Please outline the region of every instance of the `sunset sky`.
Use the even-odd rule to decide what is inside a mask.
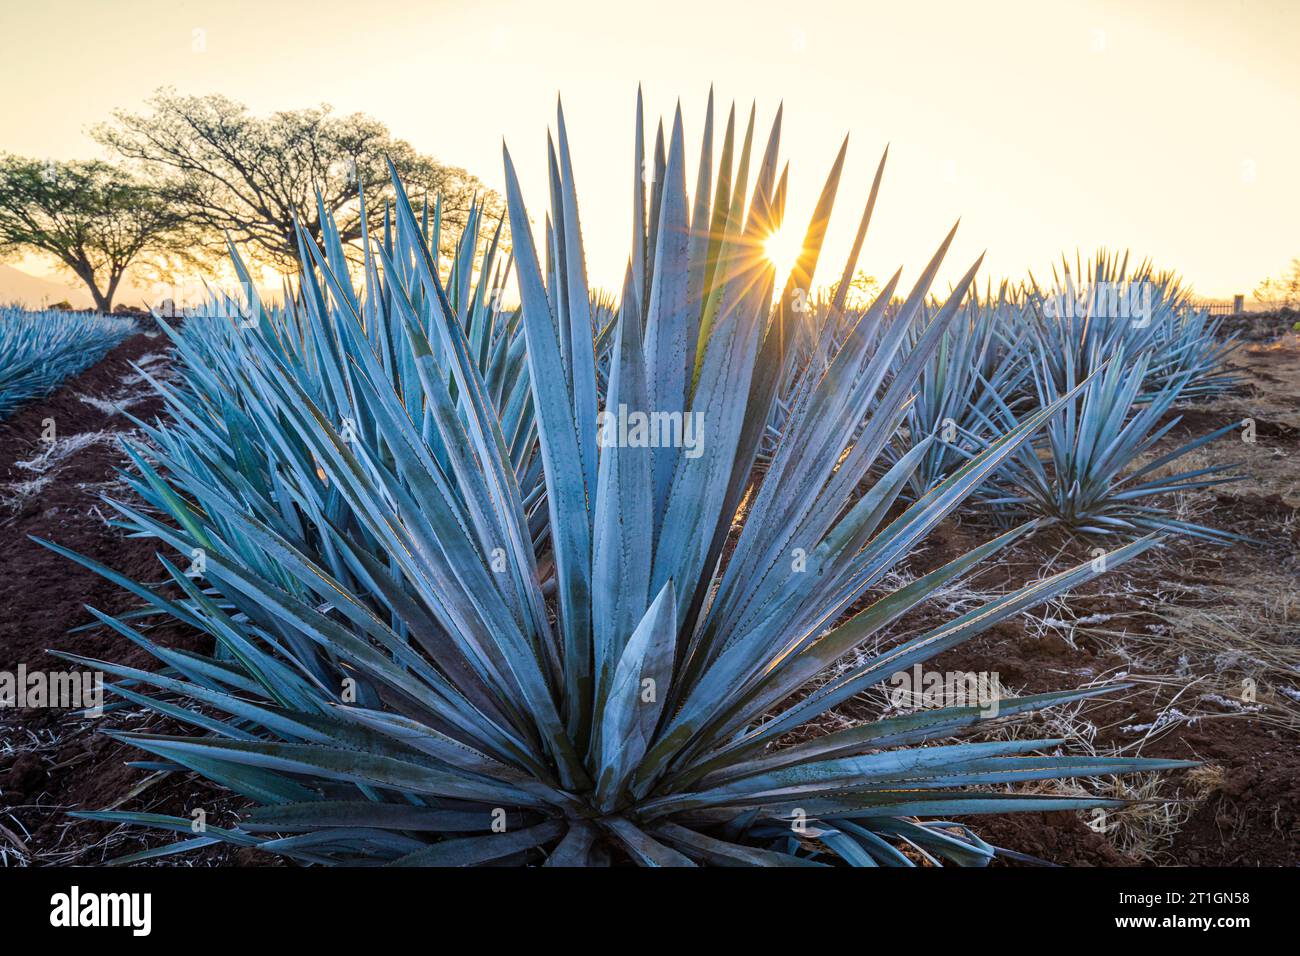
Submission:
[[[501,137],[512,150],[535,221],[545,210],[545,133],[561,93],[570,131],[592,282],[614,287],[629,251],[633,113],[637,83],[644,84],[649,116],[668,115],[680,97],[692,151],[697,148],[707,91],[713,83],[722,113],[733,98],[745,113],[755,99],[763,134],[779,102],[785,105],[783,152],[791,165],[790,216],[805,222],[844,133],[851,134],[849,160],[830,234],[824,281],[839,270],[882,148],[891,143],[884,188],[861,265],[878,276],[902,265],[913,276],[955,218],[963,220],[941,288],[987,248],[984,277],[1044,272],[1061,252],[1123,246],[1183,273],[1205,297],[1246,293],[1300,252],[1300,5],[1286,0],[1147,0],[1143,2],[746,2],[563,0],[532,2],[437,0],[156,2],[48,0],[0,6],[0,59],[5,71],[0,151],[63,159],[100,155],[86,131],[116,108],[139,109],[153,88],[167,83],[186,93],[221,92],[261,112],[328,102],[340,112],[369,112],[417,147],[501,187]]]

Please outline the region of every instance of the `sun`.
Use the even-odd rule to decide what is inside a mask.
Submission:
[[[777,229],[764,242],[764,255],[775,267],[777,291],[781,289],[793,269],[802,249],[802,238],[793,230]]]

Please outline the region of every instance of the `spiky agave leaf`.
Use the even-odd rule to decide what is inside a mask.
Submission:
[[[995,850],[946,816],[1113,804],[988,789],[1009,782],[1181,766],[1178,761],[1059,756],[1057,740],[908,746],[951,737],[980,717],[962,706],[884,719],[789,746],[784,738],[847,698],[1095,575],[1091,562],[1029,585],[938,627],[863,654],[831,681],[817,681],[829,668],[1033,526],[1010,531],[897,591],[880,590],[888,571],[1061,407],[1064,397],[1018,424],[905,508],[894,505],[925,449],[922,443],[873,482],[863,482],[900,423],[919,378],[958,312],[974,267],[916,337],[911,336],[951,233],[897,310],[889,309],[897,275],[825,363],[809,363],[795,381],[787,424],[760,483],[752,467],[790,352],[763,242],[782,212],[778,114],[765,147],[751,158],[752,120],[737,162],[729,123],[714,195],[687,202],[681,116],[657,148],[651,201],[638,192],[633,255],[613,334],[602,419],[572,164],[563,127],[551,157],[553,213],[540,258],[509,154],[505,172],[536,446],[517,461],[480,360],[399,185],[391,236],[366,248],[370,288],[363,302],[349,287],[337,253],[307,245],[316,275],[304,275],[303,347],[284,347],[285,324],[260,309],[232,364],[177,337],[194,382],[233,409],[221,424],[169,391],[178,424],[154,427],[166,475],[140,460],[136,488],[150,508],[112,501],[125,524],[203,562],[192,574],[164,560],[172,588],[143,587],[86,558],[77,559],[216,640],[215,657],[164,649],[126,620],[97,615],[166,665],[157,673],[96,661],[126,698],[195,725],[195,736],[118,735],[162,760],[205,776],[261,805],[244,824],[206,836],[315,863],[474,864],[503,862],[784,865],[907,865],[906,845],[937,861],[983,864]],[[620,406],[695,425],[697,441],[635,442],[616,425]],[[1095,690],[1006,701],[1003,713],[1021,712],[1100,692]],[[246,475],[237,464],[242,430],[265,457],[264,471]],[[144,815],[94,814],[177,830],[190,821]],[[1111,567],[1155,544],[1149,537],[1114,551]],[[360,425],[346,435],[337,418],[346,408]],[[202,845],[189,837],[153,856]],[[525,475],[539,473],[540,496],[528,492]],[[743,501],[740,535],[724,549]],[[823,195],[834,198],[838,160]],[[816,250],[801,259],[810,279]]]
[[[165,472],[184,480],[186,500],[171,503],[173,511],[187,504],[212,522],[225,540],[240,540],[240,532],[223,516],[231,501],[278,532],[356,591],[371,595],[370,607],[387,616],[397,588],[385,550],[371,535],[353,535],[345,545],[335,544],[333,535],[359,527],[349,504],[321,472],[318,458],[305,443],[285,438],[277,413],[258,383],[259,370],[302,391],[343,438],[373,447],[386,426],[357,395],[381,381],[402,408],[413,408],[423,451],[437,463],[440,488],[455,487],[458,452],[441,445],[432,416],[456,405],[459,385],[445,363],[423,363],[419,347],[438,352],[449,347],[435,335],[407,335],[408,316],[394,303],[418,266],[433,260],[440,239],[437,215],[431,233],[426,224],[397,236],[391,228],[365,261],[365,295],[351,290],[348,261],[327,230],[324,254],[304,247],[304,262],[317,255],[327,268],[305,271],[298,289],[287,292],[283,306],[265,307],[250,284],[251,301],[222,298],[190,315],[179,330],[165,326],[189,372],[180,386],[156,381],[174,421],[166,430],[139,422]],[[484,241],[477,286],[459,280],[479,243],[480,213],[475,206],[457,245],[448,287],[465,300],[459,313],[462,345],[477,369],[487,401],[493,405],[531,519],[528,535],[543,534],[545,525],[535,519],[542,493],[539,468],[531,464],[536,438],[519,315],[502,309],[503,269],[496,259],[503,224],[496,224]],[[258,558],[256,548],[240,543],[257,570],[286,587],[294,587],[272,559]],[[430,330],[428,316],[437,305],[422,288],[415,298],[418,327]],[[140,474],[157,494],[168,494],[154,470],[137,454]],[[360,320],[343,326],[335,321],[333,297]],[[425,395],[435,384],[444,401],[426,408]],[[202,547],[207,539],[188,518],[180,518]],[[247,273],[236,255],[237,271]]]
[[[813,278],[820,256],[821,247],[829,221],[848,144],[846,137],[822,192],[802,244],[800,253],[783,288],[774,334],[765,341],[769,354],[781,354],[781,364],[771,363],[777,377],[765,428],[759,438],[759,460],[765,463],[771,458],[789,417],[797,385],[806,376],[808,365],[815,364],[824,372],[866,310],[846,309],[850,280],[855,271],[881,185],[888,149],[881,157],[838,288],[833,296],[812,295]],[[879,312],[868,330],[868,350],[873,349],[890,312]],[[760,394],[757,405],[765,405]],[[763,384],[770,390],[770,381]]]

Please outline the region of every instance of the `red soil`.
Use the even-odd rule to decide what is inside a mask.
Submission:
[[[105,627],[67,633],[92,619],[84,604],[115,614],[137,607],[139,601],[102,577],[32,541],[28,535],[47,539],[99,560],[137,580],[158,581],[162,576],[153,541],[129,538],[103,520],[111,510],[95,497],[126,460],[114,442],[105,441],[81,449],[64,460],[54,479],[15,508],[0,511],[0,671],[69,670],[74,666],[49,655],[51,647],[98,659],[151,668],[152,657]],[[13,851],[21,840],[27,861],[89,863],[167,841],[156,836],[116,833],[112,853],[92,845],[117,828],[106,824],[72,821],[66,810],[105,808],[123,801],[123,808],[189,816],[191,807],[204,806],[212,823],[229,799],[204,782],[175,773],[164,778],[125,765],[142,754],[94,731],[106,725],[140,730],[165,727],[161,719],[113,712],[96,721],[81,720],[65,709],[0,709],[0,826],[0,848]],[[46,420],[53,418],[58,439],[85,433],[130,431],[133,423],[120,414],[105,412],[82,400],[82,395],[103,399],[120,395],[136,361],[165,349],[165,339],[139,334],[118,346],[97,365],[63,384],[53,396],[21,408],[0,426],[0,487],[33,479],[33,473],[16,465],[39,455],[46,446],[41,438]],[[206,640],[176,624],[149,628],[150,638],[171,646],[200,649]],[[130,406],[130,412],[147,422],[161,411],[161,401],[153,398]],[[129,793],[148,782],[140,796],[124,801]]]

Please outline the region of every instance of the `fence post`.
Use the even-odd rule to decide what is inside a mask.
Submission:
[[[1238,315],[1244,312],[1244,294],[1236,294],[1233,298],[1233,313]]]

